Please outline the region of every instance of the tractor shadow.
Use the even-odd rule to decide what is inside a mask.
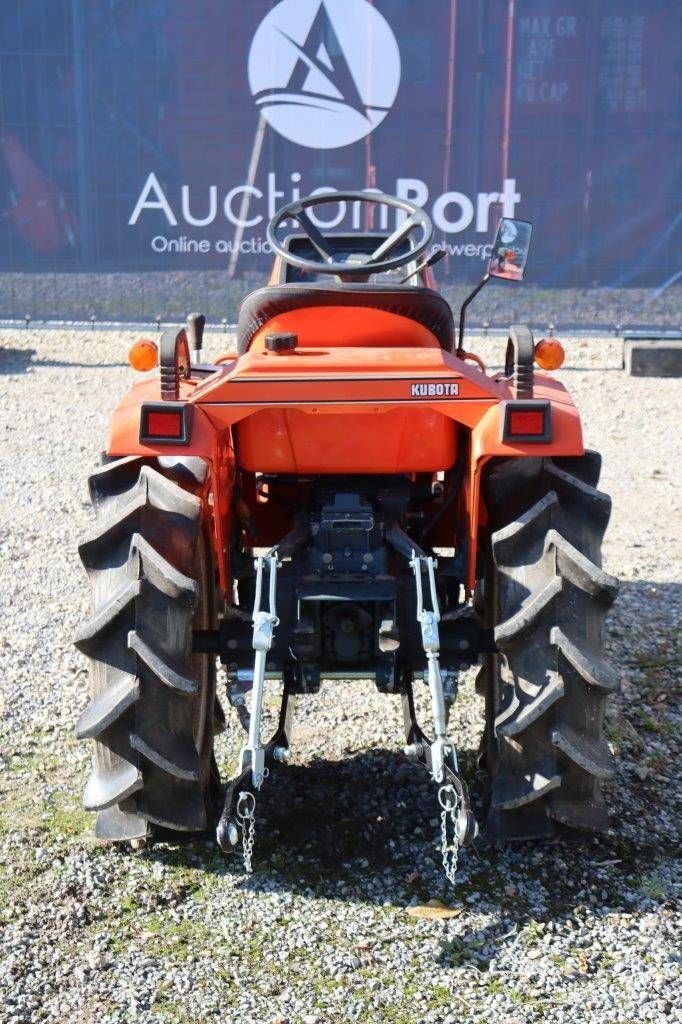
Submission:
[[[440,815],[433,786],[422,769],[405,762],[400,754],[381,750],[368,750],[344,761],[315,760],[304,766],[279,767],[273,771],[258,799],[253,874],[245,875],[240,845],[233,854],[223,854],[210,836],[183,846],[151,847],[144,856],[212,875],[216,885],[223,884],[226,876],[235,880],[237,889],[257,897],[275,891],[309,898],[405,910],[410,905],[436,899],[466,914],[486,905],[500,916],[512,918],[519,930],[533,920],[560,920],[574,916],[576,909],[589,905],[597,891],[602,914],[606,907],[628,913],[642,895],[638,889],[633,896],[633,872],[641,882],[645,867],[656,877],[656,867],[674,848],[660,842],[654,831],[633,839],[630,820],[625,820],[613,807],[613,829],[606,836],[557,835],[555,839],[498,845],[489,841],[484,832],[463,854],[454,888],[445,879],[440,858]],[[464,751],[461,760],[479,822],[484,821],[482,776],[474,771],[474,751]],[[643,805],[630,805],[625,819],[635,818],[645,812]],[[650,786],[647,794],[652,809],[657,798]],[[606,796],[613,803],[613,792]]]
[[[125,365],[123,361],[117,362],[98,363],[40,358],[38,351],[33,348],[7,348],[0,345],[0,375],[19,375],[25,373],[29,369],[52,368],[78,368],[96,370],[114,368],[121,368]]]
[[[273,863],[283,884],[310,884],[310,875],[355,884],[365,875],[369,881],[385,871],[394,876],[407,875],[414,869],[418,851],[431,854],[433,841],[439,829],[439,810],[434,786],[423,769],[406,761],[401,753],[379,749],[370,749],[339,761],[316,759],[303,766],[278,767],[264,787],[260,800],[261,812],[268,825],[261,832],[259,855],[264,861]],[[474,752],[459,752],[465,773],[471,782]]]
[[[593,913],[634,912],[650,894],[657,907],[667,904],[667,877],[676,855],[675,820],[676,765],[679,665],[674,647],[675,623],[682,607],[682,585],[648,580],[625,581],[607,623],[608,658],[623,674],[623,691],[608,702],[606,733],[616,755],[616,776],[603,787],[611,815],[611,830],[600,836],[558,832],[554,839],[495,845],[483,833],[462,855],[454,889],[444,878],[440,857],[440,820],[435,788],[422,768],[411,763],[397,750],[366,749],[339,760],[317,758],[304,765],[276,766],[258,798],[254,874],[245,875],[240,848],[226,856],[216,846],[211,830],[205,838],[151,847],[142,856],[174,863],[213,877],[216,886],[230,878],[239,890],[252,893],[284,892],[309,898],[400,909],[435,898],[466,911],[483,904],[514,920],[519,928],[531,921],[563,920],[588,907]],[[479,824],[485,821],[485,776],[477,770],[475,750],[462,744],[459,758]]]
[[[304,765],[274,766],[257,799],[253,875],[245,875],[240,844],[234,853],[223,854],[213,840],[213,832],[188,844],[150,847],[143,856],[181,864],[218,876],[228,875],[239,880],[238,887],[254,893],[284,891],[306,896],[349,902],[404,906],[416,896],[448,898],[437,845],[440,839],[440,812],[434,786],[422,768],[407,761],[401,752],[382,749],[368,749],[340,760],[314,759]],[[476,751],[459,750],[460,765],[468,782],[476,816],[482,819],[482,783],[474,780]],[[478,861],[480,852],[467,854]]]

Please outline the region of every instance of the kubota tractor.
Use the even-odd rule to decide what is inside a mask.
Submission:
[[[556,369],[563,357],[558,342],[535,343],[527,326],[510,327],[504,371],[492,375],[463,346],[465,307],[489,277],[522,278],[532,229],[526,222],[502,219],[486,276],[461,309],[459,330],[430,270],[443,251],[429,250],[433,230],[427,214],[403,199],[351,191],[312,197],[281,208],[267,230],[276,257],[269,284],[244,299],[239,318],[236,352],[207,365],[200,360],[204,317],[192,314],[185,328],[133,346],[130,361],[138,368],[160,367],[129,390],[113,415],[106,456],[89,480],[96,522],[79,549],[92,586],[92,614],[76,641],[91,663],[91,700],[78,723],[77,736],[94,740],[94,767],[85,789],[85,807],[97,812],[96,835],[107,840],[141,842],[160,830],[193,833],[216,824],[219,844],[227,850],[241,842],[250,868],[257,795],[273,763],[289,760],[293,697],[317,692],[321,681],[371,677],[380,691],[403,696],[407,754],[430,772],[440,806],[444,867],[452,879],[458,850],[473,840],[477,827],[447,721],[460,670],[481,661],[477,684],[486,706],[481,762],[488,775],[486,831],[496,840],[549,836],[562,827],[602,831],[609,821],[599,786],[613,768],[603,731],[604,701],[618,680],[603,658],[603,621],[618,586],[601,568],[600,545],[610,514],[610,499],[597,489],[601,458],[583,447],[579,414],[563,385],[533,364]],[[216,658],[227,668],[227,697],[246,733],[237,774],[222,788],[213,753],[214,734],[225,722],[216,690]],[[357,225],[380,209],[384,230],[329,234],[310,208],[342,203]],[[263,690],[270,679],[283,684],[279,725],[269,741],[262,737]],[[431,712],[425,730],[416,722],[413,686],[428,685]],[[281,237],[293,221],[298,232]]]

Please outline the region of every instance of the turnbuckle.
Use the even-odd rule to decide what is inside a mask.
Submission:
[[[276,592],[277,570],[280,564],[275,552],[255,559],[256,581],[253,614],[253,636],[252,645],[255,653],[253,672],[245,673],[232,684],[228,684],[228,697],[248,735],[240,755],[240,766],[237,774],[227,785],[223,809],[216,832],[219,845],[226,852],[234,848],[242,835],[244,861],[247,872],[251,870],[255,830],[256,795],[270,771],[268,765],[277,762],[286,763],[290,757],[290,739],[293,705],[289,688],[285,682],[277,729],[269,741],[264,746],[261,736],[262,715],[267,654],[272,647],[275,627],[280,623],[276,611]],[[244,690],[250,685],[252,691],[251,706],[247,710]],[[268,572],[267,591],[267,609],[262,608],[265,594],[264,580],[266,567]]]
[[[259,791],[266,776],[265,751],[261,739],[261,726],[267,653],[272,647],[275,627],[280,623],[276,613],[276,591],[277,571],[279,564],[276,553],[255,558],[256,582],[253,615],[253,636],[252,645],[255,652],[253,674],[251,707],[248,718],[248,739],[241,752],[240,759],[240,772],[251,770],[253,787]],[[262,610],[264,566],[268,564],[268,610]]]
[[[406,755],[424,765],[437,785],[441,824],[441,855],[446,876],[453,885],[456,877],[458,850],[472,842],[479,830],[471,809],[467,787],[459,772],[455,746],[447,737],[447,718],[444,688],[439,662],[440,646],[438,624],[441,618],[436,586],[435,570],[437,563],[432,557],[417,553],[413,548],[410,562],[415,578],[417,606],[417,619],[421,628],[422,644],[427,660],[427,677],[431,700],[434,739],[431,743],[417,723],[415,711],[411,678],[403,695],[403,707],[407,738]],[[428,582],[428,600],[431,609],[425,608],[425,588],[422,577],[425,571]]]
[[[439,662],[440,644],[438,624],[441,618],[437,593],[435,574],[436,562],[431,556],[417,555],[413,548],[410,564],[414,573],[417,599],[417,619],[420,624],[423,648],[427,659],[427,677],[431,700],[433,723],[435,737],[431,746],[431,772],[435,782],[440,784],[445,780],[445,763],[451,763],[453,770],[458,771],[457,757],[454,745],[447,738],[447,717],[443,683]],[[422,570],[426,570],[431,611],[424,608],[424,589],[422,579]]]

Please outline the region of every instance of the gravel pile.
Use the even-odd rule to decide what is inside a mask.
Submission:
[[[129,335],[19,331],[0,334],[1,515],[0,756],[0,1022],[58,1021],[73,1024],[173,1024],[221,1021],[227,1024],[404,1024],[572,1022],[595,1024],[682,1021],[678,844],[679,654],[674,647],[680,619],[679,381],[628,378],[620,369],[620,344],[612,340],[568,341],[568,367],[561,373],[583,412],[587,443],[604,451],[603,487],[614,496],[614,518],[605,543],[605,568],[623,580],[621,594],[608,620],[608,651],[622,678],[622,692],[609,706],[607,733],[618,759],[618,775],[606,789],[614,826],[603,838],[494,849],[483,836],[461,859],[456,888],[449,888],[439,864],[437,804],[425,774],[402,760],[400,703],[363,683],[324,685],[320,694],[299,702],[294,763],[273,773],[259,801],[254,875],[245,876],[239,859],[225,859],[210,838],[183,846],[164,844],[134,854],[96,844],[79,801],[91,751],[73,740],[73,724],[87,701],[87,670],[70,639],[87,606],[86,582],[76,554],[76,540],[91,520],[85,478],[105,440],[108,414],[133,375],[123,364]],[[453,729],[473,791],[481,792],[474,765],[483,709],[468,673],[453,715]],[[454,908],[447,919],[422,919],[407,911],[432,899]],[[241,740],[233,727],[220,739],[220,756],[226,767]],[[476,344],[480,354],[501,353],[502,342],[492,339]],[[225,340],[209,335],[209,353]]]

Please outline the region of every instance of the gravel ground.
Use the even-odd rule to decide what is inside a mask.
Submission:
[[[608,650],[622,677],[622,693],[610,703],[607,734],[619,761],[617,776],[607,789],[614,827],[602,838],[495,849],[482,837],[461,859],[456,888],[447,886],[439,864],[436,798],[420,770],[401,761],[400,704],[363,683],[329,686],[299,706],[294,763],[273,775],[260,800],[254,875],[246,877],[238,859],[226,860],[210,840],[131,853],[97,844],[79,801],[91,751],[73,740],[73,724],[87,700],[87,670],[70,639],[87,606],[86,581],[76,555],[76,540],[90,521],[85,479],[103,443],[108,413],[133,376],[122,363],[130,336],[86,331],[82,334],[17,330],[0,333],[2,635],[0,639],[0,1021],[16,1024],[38,1021],[194,1024],[210,1021],[268,1024],[375,1024],[572,1021],[608,1022],[682,1021],[676,785],[680,718],[674,690],[680,674],[674,643],[680,617],[679,380],[630,379],[620,369],[621,345],[613,340],[568,341],[568,367],[561,373],[583,412],[588,444],[604,450],[603,487],[614,495],[614,514],[605,549],[605,568],[623,580],[621,594],[608,621]],[[452,720],[466,771],[476,792],[474,755],[481,729],[481,704],[468,673]],[[433,899],[454,908],[448,920],[418,919],[406,911]],[[239,739],[233,728],[220,740],[222,761],[232,760]],[[501,352],[500,340],[478,342],[478,352]],[[211,335],[209,352],[225,340]]]
[[[226,280],[225,269],[97,273],[64,272],[48,273],[24,272],[0,273],[0,316],[23,322],[26,316],[33,320],[66,318],[88,322],[93,317],[100,321],[110,320],[153,323],[157,316],[184,319],[188,311],[194,308],[197,294],[202,296],[202,310],[212,323],[236,322],[240,303],[245,291],[261,286],[269,261],[266,257],[261,267],[242,272],[234,280]],[[597,325],[605,333],[616,326],[652,325],[679,328],[682,285],[678,283],[661,288],[625,287],[543,287],[527,281],[522,289],[510,289],[502,282],[492,281],[476,300],[470,315],[478,324],[520,322]],[[461,303],[473,286],[473,282],[450,283],[447,273],[438,268],[435,273],[448,299],[454,305]]]

